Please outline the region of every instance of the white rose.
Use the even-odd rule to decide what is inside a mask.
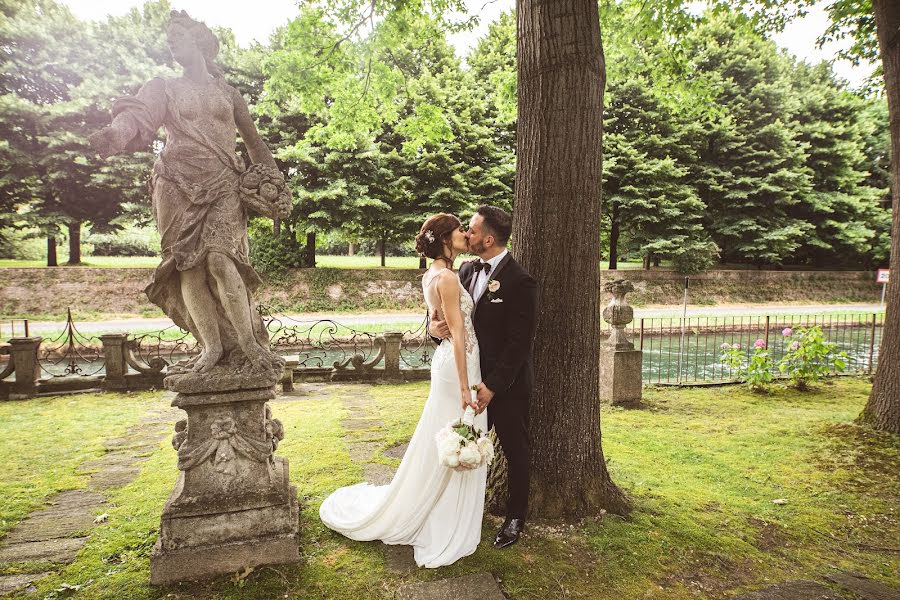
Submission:
[[[459,462],[459,456],[455,451],[454,453],[447,455],[445,458],[444,464],[449,467],[453,468],[457,467],[460,463]]]
[[[488,290],[492,293],[497,292],[500,288],[500,282],[497,280],[491,280],[488,285]]]
[[[483,437],[478,440],[477,445],[479,450],[481,454],[484,458],[489,465],[493,459],[495,454],[493,445],[489,437]]]
[[[445,437],[439,444],[439,455],[442,457],[452,454],[456,454],[460,446],[460,437],[451,431],[451,434]]]
[[[472,467],[479,465],[481,461],[481,455],[477,447],[474,443],[470,443],[461,449],[459,453],[459,461],[461,465]]]

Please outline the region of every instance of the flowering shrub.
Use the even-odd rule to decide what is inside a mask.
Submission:
[[[740,344],[733,344],[723,343],[720,347],[722,354],[720,360],[723,365],[736,372],[737,379],[742,383],[746,383],[751,391],[759,393],[765,393],[773,378],[772,373],[773,364],[764,340],[759,339],[753,344],[753,349],[745,366],[744,363],[744,354],[741,350]]]
[[[837,372],[843,371],[847,365],[847,352],[837,352],[837,345],[826,341],[820,327],[816,326],[811,327],[785,328],[781,334],[786,338],[793,338],[778,366],[780,372],[787,375],[790,380],[792,386],[799,390],[807,390],[810,384],[815,382],[821,377],[828,374],[833,368]]]

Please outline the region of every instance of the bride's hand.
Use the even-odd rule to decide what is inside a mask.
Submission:
[[[461,394],[462,404],[461,408],[464,410],[469,406],[473,406],[473,408],[478,408],[473,405],[472,394],[470,389],[466,388],[461,390]]]

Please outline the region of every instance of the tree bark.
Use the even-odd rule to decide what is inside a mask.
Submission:
[[[81,264],[81,222],[73,222],[68,224],[69,250],[69,258],[66,264],[73,265]]]
[[[886,293],[886,313],[878,365],[869,399],[859,420],[881,430],[900,434],[900,4],[895,0],[872,0],[874,10],[890,119],[892,191],[892,230],[890,260],[889,266],[892,274]]]
[[[599,388],[599,356],[600,196],[602,157],[602,101],[606,75],[596,0],[517,0],[518,129],[514,224],[515,256],[540,284],[540,307],[536,325],[534,393],[530,404],[531,476],[529,507],[531,516],[546,518],[575,518],[596,513],[602,508],[622,514],[630,509],[626,498],[610,479],[601,447]],[[501,480],[491,477],[490,504],[506,489]]]
[[[348,252],[348,256],[354,256],[355,254],[355,244],[352,242],[349,243]]]
[[[47,235],[47,267],[54,267],[58,266],[56,239],[54,235]]]
[[[617,203],[613,202],[612,204],[611,221],[609,244],[609,270],[617,270],[618,253],[617,249],[620,233],[619,212]]]
[[[277,217],[273,219],[273,233],[276,238],[280,236],[281,232],[281,220]]]
[[[643,269],[646,270],[650,270],[651,266],[651,256],[648,252],[643,258]]]
[[[316,264],[316,233],[313,231],[308,231],[306,237],[305,258],[306,268],[315,268]]]
[[[386,264],[386,240],[383,238],[378,241],[377,245],[380,258],[380,266],[385,268]]]

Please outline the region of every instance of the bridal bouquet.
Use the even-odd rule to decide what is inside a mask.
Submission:
[[[485,432],[474,426],[475,410],[468,405],[462,418],[452,421],[437,433],[436,439],[440,464],[458,471],[463,471],[475,469],[485,464],[489,465],[492,461],[494,456],[494,448],[492,442]]]

